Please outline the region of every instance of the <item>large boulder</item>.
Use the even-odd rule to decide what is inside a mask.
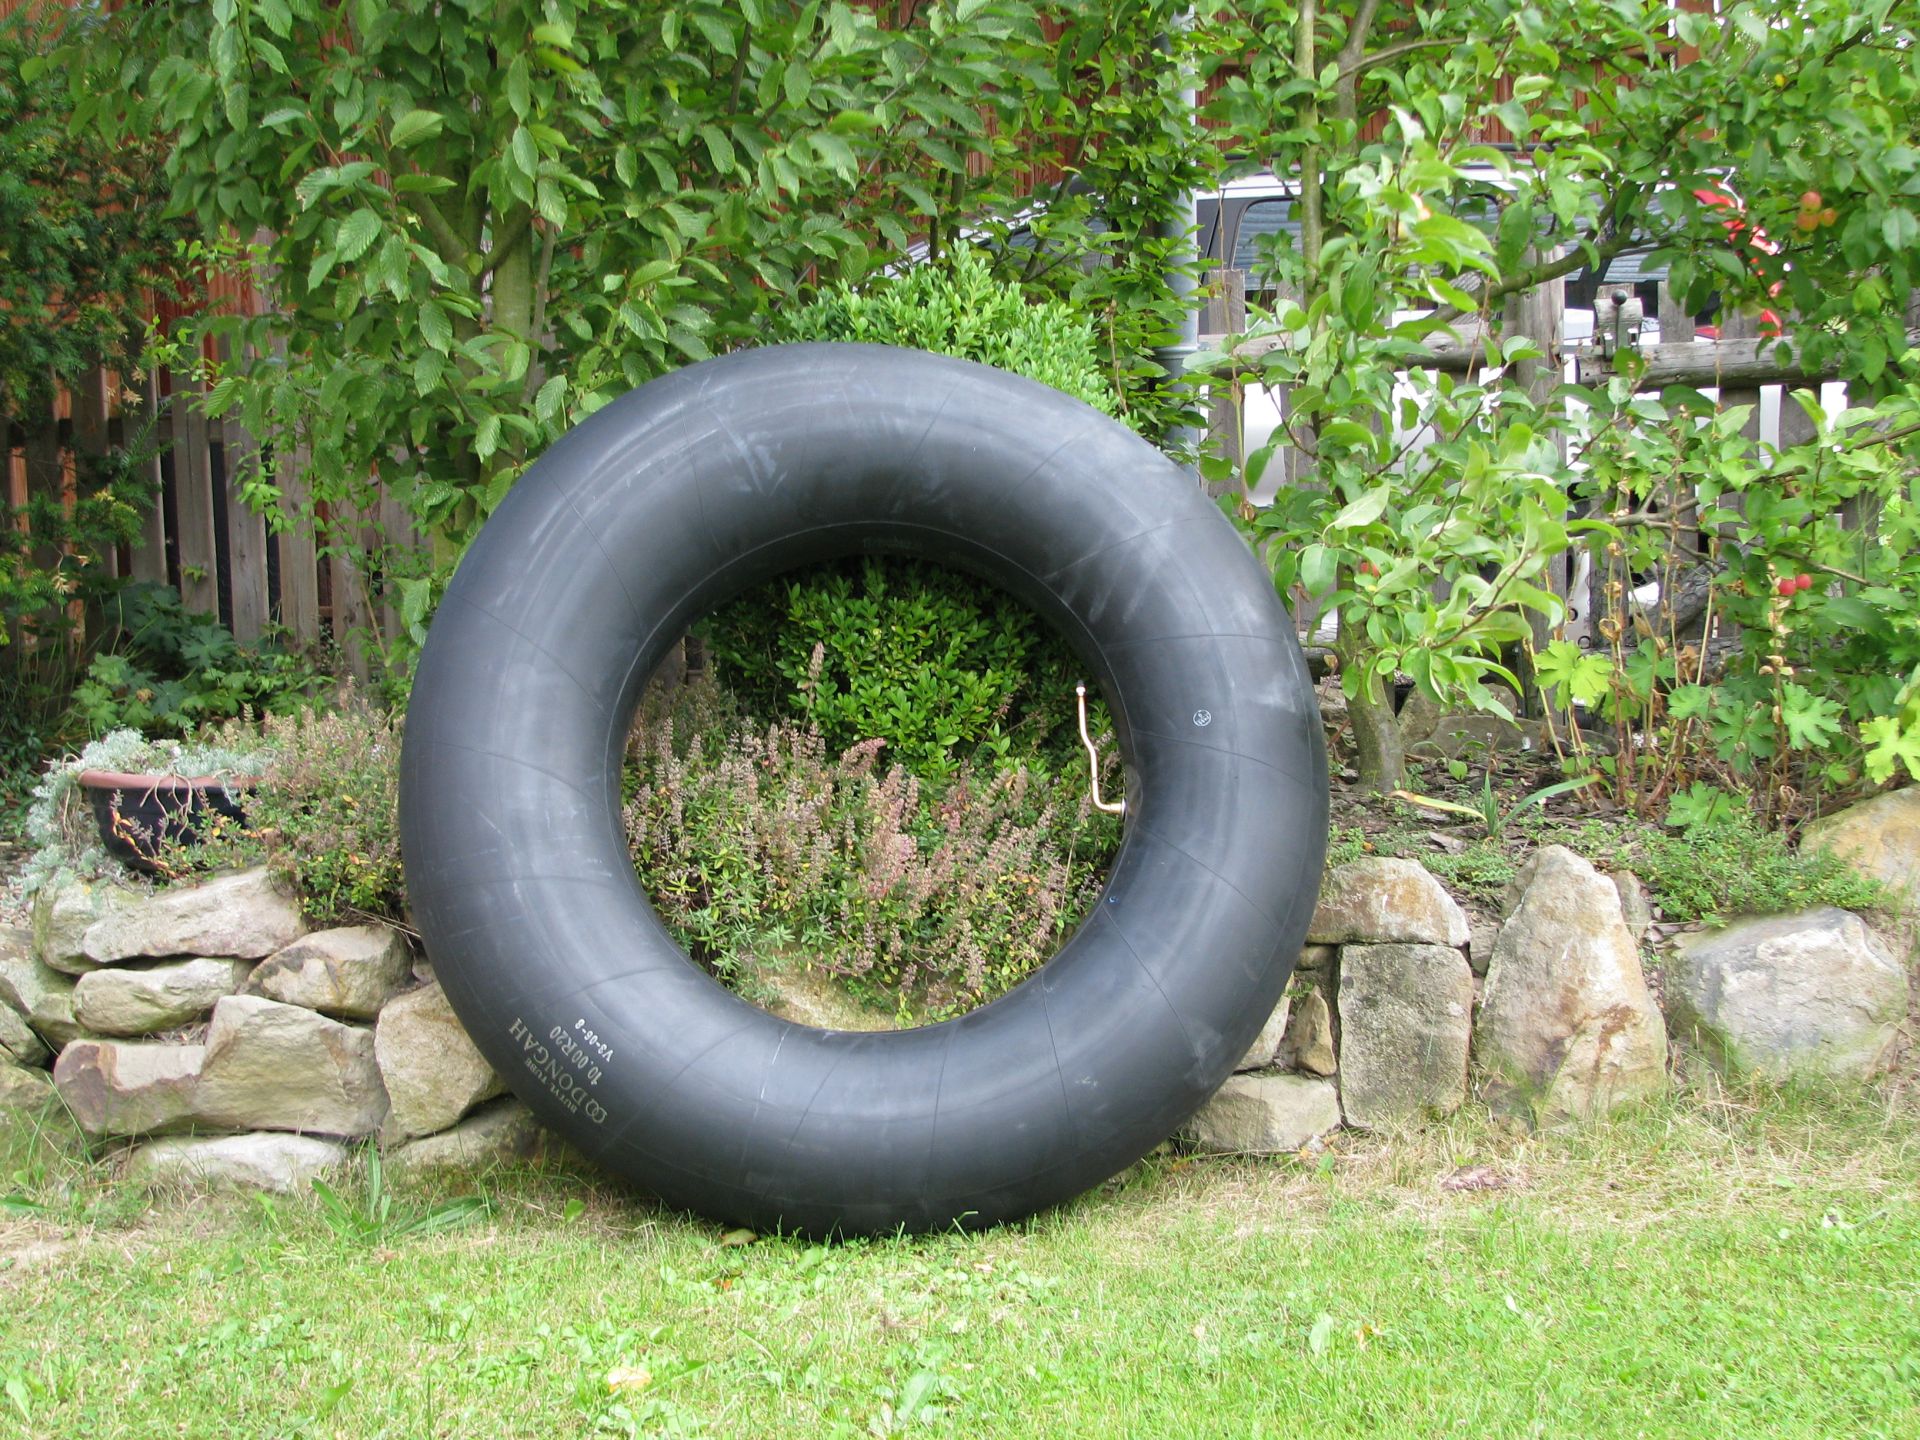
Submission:
[[[186,1184],[239,1187],[282,1193],[305,1192],[316,1177],[342,1164],[349,1156],[346,1145],[305,1135],[278,1133],[253,1133],[215,1137],[182,1137],[156,1140],[136,1148],[128,1158],[124,1177],[133,1182],[156,1186]]]
[[[73,996],[75,985],[73,978],[50,968],[33,953],[29,932],[19,930],[0,930],[0,1003],[21,1015],[32,1029],[56,1051],[86,1033],[74,1015]]]
[[[1289,1008],[1287,1027],[1274,1061],[1283,1069],[1296,1070],[1323,1077],[1333,1076],[1338,1068],[1331,1008],[1325,995],[1318,985],[1297,986]]]
[[[1422,943],[1464,948],[1470,940],[1468,917],[1437,880],[1416,861],[1396,858],[1365,858],[1336,868],[1325,876],[1307,938],[1313,944]]]
[[[309,1010],[254,996],[230,995],[217,1002],[206,1039],[206,1058],[193,1103],[195,1118],[214,1127],[247,1130],[289,1130],[344,1137],[364,1136],[377,1129],[386,1116],[387,1099],[374,1058],[373,1033],[334,1021]]]
[[[1586,861],[1562,846],[1547,846],[1531,856],[1508,891],[1510,908],[1493,949],[1473,1037],[1475,1053],[1489,1076],[1489,1098],[1502,1108],[1529,1113],[1537,1120],[1596,1116],[1623,1102],[1660,1092],[1666,1085],[1666,1030],[1642,974],[1637,946],[1627,926],[1616,887]]]
[[[73,1015],[86,1031],[105,1036],[138,1036],[174,1028],[200,1017],[221,998],[238,990],[252,968],[252,961],[198,958],[145,966],[104,968],[81,976],[73,991]]]
[[[1273,1065],[1288,1022],[1289,998],[1284,993],[1248,1050],[1235,1067],[1236,1073],[1260,1070]]]
[[[1780,1076],[1811,1075],[1860,1080],[1876,1072],[1888,1058],[1907,1013],[1907,974],[1881,939],[1854,914],[1830,907],[1809,912],[1741,921],[1722,930],[1682,936],[1666,973],[1666,999],[1676,1027],[1733,1068]]]
[[[1903,892],[1909,901],[1920,901],[1920,788],[1910,787],[1866,799],[1808,824],[1802,836],[1802,847],[1823,850],[1845,860],[1865,874],[1883,882],[1896,892]]]
[[[483,1107],[448,1130],[404,1143],[387,1154],[384,1160],[392,1174],[413,1177],[447,1171],[481,1169],[530,1158],[541,1152],[544,1134],[529,1108],[516,1099],[506,1098]]]
[[[44,1066],[51,1058],[52,1052],[42,1039],[28,1024],[24,1017],[10,1006],[0,1004],[0,1063],[15,1062],[30,1066]]]
[[[192,1097],[206,1055],[204,1046],[86,1040],[67,1045],[53,1068],[54,1086],[84,1132],[95,1137],[153,1134],[189,1128],[193,1120]]]
[[[403,935],[386,925],[367,925],[331,929],[308,934],[272,955],[253,971],[244,991],[286,1003],[300,1005],[340,1019],[371,1020],[409,978],[411,955]]]
[[[297,904],[278,888],[265,866],[218,876],[197,884],[176,884],[116,906],[86,929],[80,947],[86,959],[99,966],[142,957],[161,958],[184,955],[208,955],[258,959],[275,953],[307,932]]]
[[[1233,1075],[1182,1130],[1180,1137],[1198,1151],[1231,1154],[1274,1154],[1292,1152],[1340,1126],[1340,1104],[1335,1086],[1328,1080],[1295,1075]]]
[[[37,1115],[53,1097],[54,1089],[47,1071],[0,1061],[0,1117],[11,1115]]]
[[[1338,999],[1341,1037],[1340,1094],[1345,1121],[1361,1128],[1384,1128],[1431,1113],[1451,1113],[1466,1097],[1474,978],[1460,950],[1438,945],[1348,945],[1342,950]]]
[[[30,915],[34,954],[42,963],[59,972],[76,975],[97,967],[83,952],[83,937],[91,927],[139,898],[138,892],[102,881],[90,881],[64,873],[40,887],[34,894]]]
[[[506,1086],[468,1037],[437,982],[410,991],[389,1002],[381,1012],[375,1032],[375,1052],[392,1108],[381,1136],[390,1143],[446,1129],[483,1101],[504,1093]]]

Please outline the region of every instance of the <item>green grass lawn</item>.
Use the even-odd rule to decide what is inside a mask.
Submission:
[[[713,1435],[1192,1436],[1920,1436],[1920,1132],[1908,1107],[1882,1097],[1835,1103],[1749,1093],[1677,1100],[1597,1128],[1524,1137],[1474,1117],[1400,1138],[1345,1138],[1323,1158],[1264,1163],[1156,1158],[1068,1209],[998,1232],[827,1246],[757,1238],[673,1215],[558,1167],[499,1173],[431,1191],[399,1190],[386,1230],[360,1237],[311,1199],[272,1202],[130,1193],[54,1139],[14,1140],[0,1251],[0,1435],[133,1437]],[[400,1233],[400,1222],[475,1190],[492,1202],[478,1222],[436,1233]]]

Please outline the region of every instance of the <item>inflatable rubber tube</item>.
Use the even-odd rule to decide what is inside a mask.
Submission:
[[[1258,561],[1189,476],[1119,424],[1043,385],[968,362],[868,345],[765,347],[705,362],[646,385],[591,416],[527,471],[475,540],[434,618],[412,691],[401,771],[401,821],[409,899],[437,975],[475,1043],[540,1118],[604,1167],[677,1205],[737,1223],[823,1235],[997,1223],[1068,1198],[1118,1172],[1174,1131],[1231,1072],[1282,993],[1313,908],[1325,851],[1328,796],[1320,721],[1291,623]],[[618,801],[623,745],[642,683],[690,623],[742,590],[802,563],[866,550],[915,554],[992,578],[1062,631],[1106,695],[1126,764],[1124,839],[1094,912],[1043,969],[1003,997],[956,1020],[903,1032],[839,1033],[788,1023],[733,995],[685,956],[651,908],[626,850]]]

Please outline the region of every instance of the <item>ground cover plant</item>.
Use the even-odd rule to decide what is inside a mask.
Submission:
[[[636,868],[663,920],[698,961],[751,998],[778,1000],[783,974],[812,967],[834,977],[877,1016],[916,1024],[963,1012],[1003,992],[1038,968],[1077,926],[1096,897],[1121,835],[1117,818],[1094,811],[1085,771],[971,760],[929,779],[877,737],[841,746],[811,720],[771,720],[742,710],[709,680],[645,705],[629,749],[624,817]],[[1108,787],[1116,779],[1109,746]]]
[[[484,1193],[487,1211],[455,1229],[394,1231],[370,1245],[317,1196],[245,1201],[132,1196],[52,1134],[8,1141],[0,1246],[0,1433],[141,1437],[166,1428],[244,1437],[426,1434],[952,1436],[1556,1433],[1609,1436],[1898,1437],[1920,1424],[1920,1299],[1910,1271],[1920,1225],[1910,1094],[1841,1097],[1706,1088],[1590,1127],[1523,1135],[1471,1113],[1411,1136],[1342,1138],[1321,1154],[1259,1163],[1156,1156],[1072,1206],[996,1232],[825,1245],[733,1232],[664,1212],[561,1165],[383,1189],[405,1221]],[[335,1184],[341,1207],[362,1214],[364,1178]]]

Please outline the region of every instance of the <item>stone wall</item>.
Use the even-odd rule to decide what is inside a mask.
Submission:
[[[1891,1061],[1909,1016],[1909,926],[1882,936],[1860,917],[1832,909],[1738,922],[1720,931],[1681,936],[1664,959],[1664,1014],[1642,970],[1642,942],[1652,916],[1638,884],[1554,845],[1536,852],[1510,885],[1495,916],[1476,924],[1433,875],[1411,859],[1364,859],[1329,872],[1291,986],[1233,1075],[1183,1133],[1192,1147],[1231,1154],[1294,1152],[1341,1126],[1384,1131],[1454,1111],[1471,1095],[1536,1124],[1593,1117],[1664,1090],[1669,1080],[1668,1027],[1715,1064],[1776,1075],[1866,1079]],[[0,929],[0,1108],[41,1104],[53,1088],[88,1136],[123,1155],[129,1175],[143,1180],[204,1179],[296,1190],[371,1137],[401,1172],[530,1155],[544,1137],[466,1037],[440,989],[401,932],[377,924],[312,932],[262,869],[149,892],[75,882],[37,896],[31,932]],[[1898,888],[1920,879],[1911,832],[1920,821],[1920,791],[1876,799],[1815,834]]]
[[[75,881],[37,896],[31,931],[0,930],[0,1046],[9,1056],[0,1103],[44,1101],[50,1084],[87,1136],[124,1154],[128,1175],[144,1180],[203,1179],[291,1191],[348,1158],[351,1144],[374,1138],[397,1171],[466,1164],[530,1153],[541,1139],[532,1119],[470,1043],[440,989],[399,931],[379,924],[312,931],[262,868],[150,892]]]

